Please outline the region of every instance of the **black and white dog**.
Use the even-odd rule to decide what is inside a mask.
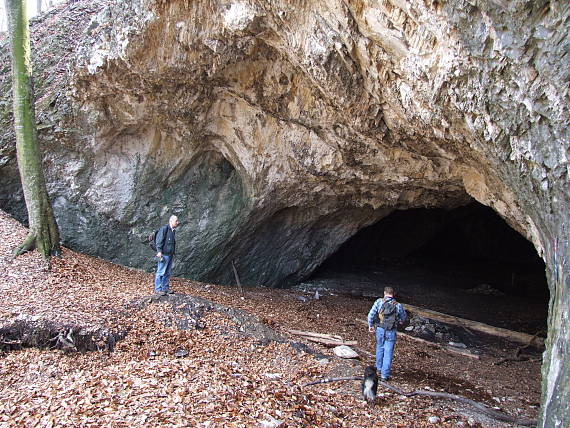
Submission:
[[[374,404],[377,395],[378,381],[377,372],[375,366],[367,366],[364,372],[364,376],[362,382],[362,393],[365,400],[370,404]]]

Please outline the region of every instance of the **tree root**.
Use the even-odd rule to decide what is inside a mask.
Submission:
[[[331,378],[327,378],[307,383],[302,386],[304,387],[312,385],[326,383],[338,381],[351,380],[357,380],[362,381],[364,377],[358,376],[353,376],[349,377]]]
[[[392,391],[400,395],[409,397],[418,396],[428,396],[434,398],[442,398],[460,402],[466,404],[468,404],[474,407],[482,413],[497,420],[518,424],[524,426],[537,426],[537,421],[524,418],[513,417],[502,412],[489,408],[483,404],[467,398],[457,395],[440,392],[417,390],[409,392],[405,392],[385,382],[379,381],[379,384]]]
[[[513,357],[505,357],[496,362],[493,363],[493,365],[500,365],[506,362],[532,361],[535,362],[540,361],[540,358],[535,358],[531,355],[522,353],[522,351],[527,349],[533,346],[534,339],[538,336],[538,331],[529,342],[528,344],[518,347],[515,351]]]
[[[23,243],[21,244],[14,250],[13,255],[14,258],[18,257],[18,256],[23,254],[34,249],[35,249],[36,243],[36,235],[33,233],[28,233],[28,234]]]
[[[507,362],[521,362],[525,361],[536,362],[540,362],[540,358],[533,358],[531,355],[527,354],[520,354],[515,357],[507,357],[503,358],[491,364],[495,365],[499,365],[503,364]]]
[[[113,351],[116,343],[127,335],[127,331],[112,331],[105,328],[92,328],[76,325],[64,325],[44,320],[31,321],[23,320],[17,320],[0,328],[0,351],[8,352],[27,348],[50,349],[59,349],[65,352]]]
[[[537,421],[536,420],[514,417],[502,412],[490,408],[481,403],[475,401],[461,396],[447,393],[421,390],[417,390],[409,392],[405,392],[396,387],[391,385],[387,382],[379,381],[378,384],[395,393],[406,397],[421,396],[426,396],[434,398],[441,398],[456,401],[473,406],[475,408],[482,413],[496,420],[513,423],[524,426],[537,426]],[[352,376],[354,377],[327,378],[307,383],[302,386],[304,387],[312,385],[345,380],[357,380],[362,381],[364,377],[358,376]]]

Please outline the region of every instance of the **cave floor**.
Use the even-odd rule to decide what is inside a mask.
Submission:
[[[404,263],[387,262],[371,266],[361,266],[338,269],[330,268],[319,271],[317,275],[294,288],[312,293],[319,289],[319,294],[332,294],[371,297],[381,297],[385,286],[392,286],[397,292],[397,299],[403,303],[429,309],[462,318],[481,322],[493,326],[545,337],[547,324],[548,299],[546,285],[543,295],[526,295],[514,292],[503,292],[488,279],[493,276],[506,277],[505,272],[498,272],[494,276],[487,265],[440,265],[429,263],[424,260],[410,260]]]
[[[17,320],[48,321],[65,328],[90,329],[104,328],[128,332],[112,352],[67,353],[48,349],[17,349],[17,342],[3,343],[0,354],[0,426],[204,426],[214,427],[281,426],[348,427],[363,426],[412,427],[511,427],[515,425],[490,419],[467,405],[421,397],[406,398],[381,389],[375,406],[370,407],[361,399],[358,382],[346,381],[303,387],[304,383],[322,378],[361,375],[363,366],[373,362],[374,340],[363,321],[374,299],[365,295],[325,294],[316,300],[311,291],[247,288],[242,295],[236,288],[174,278],[171,286],[178,295],[192,295],[253,314],[258,318],[258,331],[268,328],[283,336],[283,342],[246,335],[247,326],[229,313],[205,312],[200,328],[176,329],[177,297],[165,296],[151,303],[152,275],[64,249],[62,258],[53,259],[50,271],[37,253],[28,253],[12,261],[10,251],[26,234],[26,230],[0,212],[0,328]],[[515,416],[536,419],[540,400],[540,362],[536,359],[494,365],[501,357],[511,355],[518,345],[506,342],[493,344],[493,352],[482,353],[479,359],[462,356],[426,343],[419,343],[403,336],[398,340],[394,362],[392,384],[406,391],[424,389],[458,394]],[[357,342],[358,360],[337,359],[330,348],[289,335],[290,328],[338,335]],[[435,415],[439,422],[434,425],[427,420]],[[147,299],[146,307],[132,303]]]

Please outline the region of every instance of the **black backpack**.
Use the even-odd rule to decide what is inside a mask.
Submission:
[[[159,230],[159,229],[155,230],[148,236],[148,243],[150,247],[153,251],[157,251],[156,242],[156,236]]]
[[[386,330],[391,330],[397,328],[397,301],[393,298],[382,303],[378,314],[380,322],[380,327]]]

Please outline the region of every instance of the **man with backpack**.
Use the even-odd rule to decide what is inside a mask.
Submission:
[[[154,288],[155,293],[168,294],[172,294],[169,287],[169,279],[171,275],[176,246],[175,230],[179,223],[177,216],[172,215],[169,220],[169,224],[163,226],[156,232],[155,243],[157,253],[156,256],[158,260]]]
[[[396,340],[396,331],[398,324],[403,323],[407,320],[407,315],[401,304],[394,299],[394,289],[388,286],[384,288],[384,297],[376,300],[373,305],[368,315],[368,324],[370,332],[375,332],[376,336],[376,367],[381,376],[382,381],[389,381],[393,354]]]

